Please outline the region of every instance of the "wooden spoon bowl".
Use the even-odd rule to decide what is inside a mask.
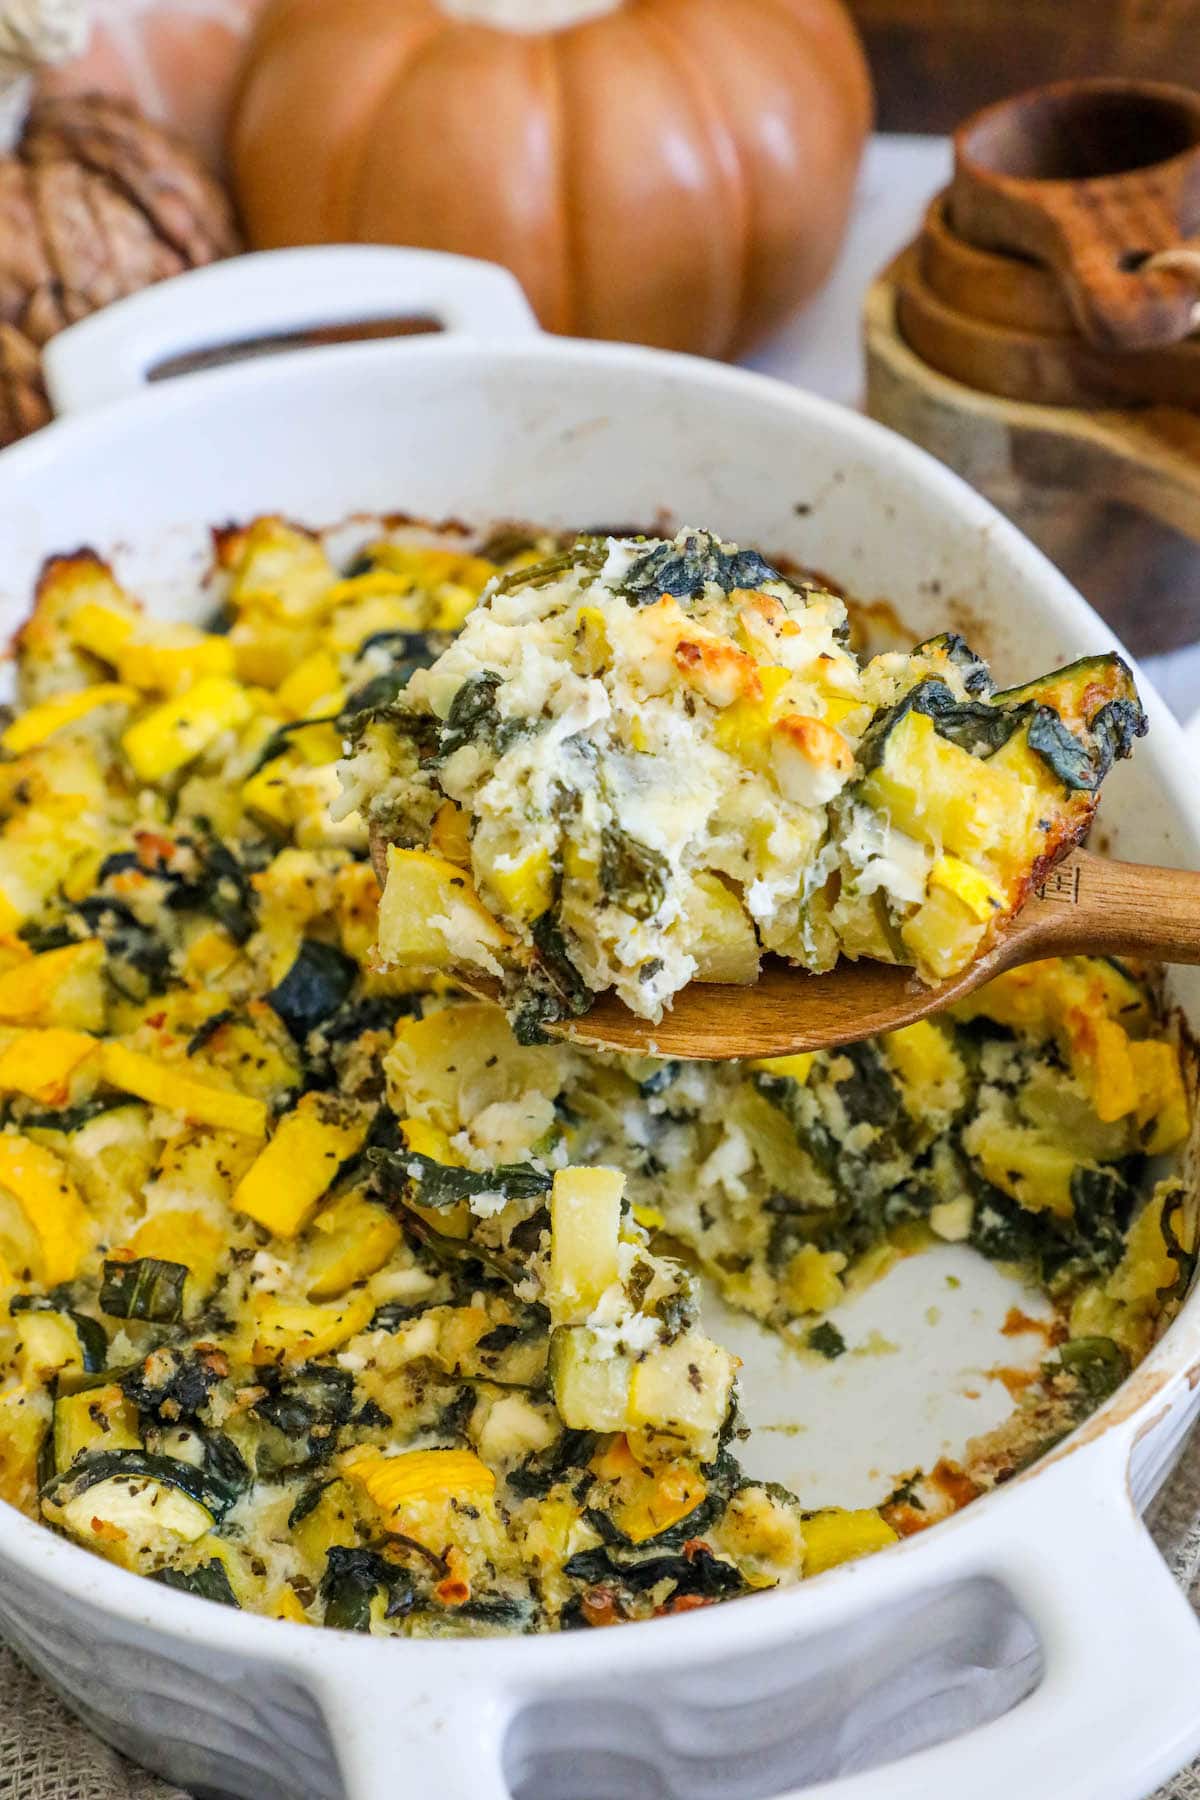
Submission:
[[[769,957],[757,982],[749,988],[692,983],[676,995],[672,1009],[656,1024],[636,1016],[611,994],[599,995],[585,1016],[548,1027],[550,1034],[590,1048],[688,1060],[734,1060],[785,1055],[831,1048],[900,1027],[947,1008],[1008,968],[1045,957],[1067,954],[1129,954],[1200,964],[1200,874],[1117,863],[1078,850],[1053,871],[988,952],[944,985],[925,987],[910,969],[871,961],[843,962],[827,974],[813,975]],[[475,997],[500,1004],[500,983],[464,969],[454,977]],[[386,865],[385,846],[373,837],[372,853],[377,871]]]

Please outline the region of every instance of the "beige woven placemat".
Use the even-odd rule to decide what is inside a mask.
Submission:
[[[187,1796],[127,1762],[78,1722],[12,1652],[0,1646],[0,1800],[187,1800]],[[1195,1431],[1170,1482],[1150,1512],[1151,1529],[1168,1562],[1200,1612],[1200,1432]],[[1200,1800],[1200,1765],[1199,1761],[1160,1790],[1153,1800]]]

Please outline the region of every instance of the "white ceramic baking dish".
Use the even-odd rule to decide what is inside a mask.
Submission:
[[[647,1624],[536,1640],[400,1642],[315,1630],[234,1613],[129,1576],[0,1506],[0,1629],[99,1731],[133,1755],[198,1792],[269,1800],[420,1799],[735,1800],[800,1793],[810,1800],[1136,1800],[1200,1745],[1200,1630],[1139,1520],[1200,1400],[1200,1298],[1194,1295],[1163,1341],[1099,1415],[1042,1464],[932,1531],[798,1587]],[[1002,676],[1014,678],[1111,645],[1107,629],[1038,553],[957,478],[875,424],[756,376],[667,354],[541,338],[512,281],[498,270],[428,253],[356,249],[285,252],[219,266],[154,289],[66,332],[48,351],[49,384],[62,421],[0,458],[0,604],[6,625],[22,617],[42,557],[86,542],[111,553],[161,608],[178,611],[208,553],[207,525],[271,508],[316,523],[364,510],[584,524],[650,520],[661,510],[823,569],[864,600],[887,599],[916,634],[967,622]],[[1127,856],[1200,865],[1200,796],[1178,727],[1148,692],[1153,731],[1132,765],[1114,774],[1103,814],[1114,849]],[[300,351],[151,386],[144,379],[161,357],[276,330],[406,312],[440,318],[445,334]],[[882,1363],[850,1400],[831,1389],[806,1417],[810,1449],[854,1441],[892,1407]],[[1175,996],[1200,1022],[1200,983],[1180,979]],[[942,1360],[969,1362],[967,1321]],[[949,1736],[981,1710],[1000,1715]]]

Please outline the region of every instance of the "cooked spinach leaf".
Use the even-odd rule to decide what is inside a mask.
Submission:
[[[239,1604],[233,1592],[225,1566],[218,1558],[214,1557],[188,1570],[166,1567],[154,1571],[150,1578],[164,1586],[214,1602],[238,1608]]]
[[[914,657],[927,656],[935,658],[940,657],[953,664],[961,672],[964,686],[972,696],[982,696],[993,693],[995,685],[988,666],[971,648],[960,634],[946,631],[920,643],[913,652]]]
[[[1058,1356],[1062,1366],[1075,1378],[1082,1401],[1081,1414],[1089,1413],[1116,1391],[1129,1373],[1130,1365],[1126,1352],[1112,1339],[1104,1336],[1086,1336],[1068,1340],[1059,1347]],[[1049,1361],[1043,1367],[1044,1373],[1052,1375],[1055,1370],[1055,1362]]]
[[[608,553],[606,542],[581,535],[563,550],[535,564],[511,571],[500,578],[493,591],[496,595],[512,593],[527,587],[538,589],[548,586],[573,570],[580,571],[582,584],[586,585],[602,569]]]
[[[1096,746],[1097,782],[1102,781],[1112,767],[1113,761],[1130,757],[1134,740],[1145,736],[1149,727],[1147,716],[1136,700],[1116,699],[1107,703],[1088,723]]]
[[[484,1172],[440,1164],[428,1156],[410,1150],[392,1151],[373,1147],[366,1156],[376,1170],[387,1193],[398,1189],[406,1198],[425,1207],[444,1208],[479,1195],[500,1195],[505,1201],[533,1198],[549,1192],[554,1181],[551,1174],[530,1164],[503,1165]]]
[[[101,1310],[114,1317],[166,1323],[178,1321],[182,1316],[184,1287],[189,1271],[186,1265],[151,1257],[127,1261],[106,1260],[103,1265],[103,1279],[99,1299]]]
[[[131,972],[145,984],[133,997],[144,998],[173,984],[170,947],[148,926],[142,923],[124,901],[96,893],[72,908],[67,918],[47,927],[29,921],[18,934],[36,953],[63,948],[90,936],[101,938],[108,952],[110,977],[121,992],[125,990],[120,977]],[[114,969],[113,964],[124,965],[121,970]]]
[[[846,1352],[847,1346],[841,1333],[835,1325],[826,1320],[809,1330],[807,1334],[807,1346],[828,1360],[835,1360]]]
[[[480,743],[502,756],[515,740],[533,728],[532,722],[524,719],[504,719],[499,710],[498,693],[502,683],[500,674],[483,669],[467,678],[455,693],[445,720],[438,732],[437,760],[442,763],[467,743]]]
[[[616,589],[630,603],[636,605],[652,604],[665,594],[680,599],[701,598],[709,585],[715,585],[727,593],[739,588],[754,589],[785,578],[755,550],[727,550],[713,534],[705,532],[688,533],[681,548],[677,543],[661,543],[641,555],[631,565]]]
[[[153,1351],[138,1365],[123,1376],[120,1384],[126,1396],[141,1414],[147,1414],[159,1424],[171,1424],[194,1417],[205,1404],[210,1393],[229,1370],[224,1353],[206,1346],[161,1346]]]
[[[663,856],[615,824],[604,827],[601,835],[600,884],[607,899],[639,920],[647,920],[657,912],[665,899],[669,876],[669,865]]]
[[[634,1592],[643,1592],[665,1581],[673,1582],[676,1595],[697,1595],[709,1598],[726,1597],[745,1590],[746,1579],[737,1567],[718,1558],[703,1544],[688,1553],[627,1557],[618,1554],[612,1546],[580,1551],[564,1562],[563,1573],[590,1586],[603,1582]]]
[[[98,1096],[68,1108],[52,1111],[22,1114],[21,1130],[57,1131],[68,1134],[80,1129],[104,1113],[129,1104],[129,1097],[122,1095]]]
[[[177,844],[190,848],[197,864],[195,871],[184,873],[161,863],[151,871],[170,885],[165,903],[169,910],[202,912],[216,919],[238,946],[246,943],[257,927],[257,895],[251,882],[251,871],[218,839],[210,833],[201,837],[181,836]]]
[[[891,707],[884,709],[873,718],[858,748],[858,759],[867,773],[883,760],[889,735],[908,713],[915,712],[929,717],[939,735],[972,754],[987,758],[1003,746],[1016,730],[1022,716],[1021,709],[1006,709],[980,701],[960,701],[945,683],[934,678],[928,678],[918,683]]]
[[[1100,783],[1102,775],[1089,752],[1050,707],[1035,703],[1031,708],[1028,726],[1028,740],[1030,747],[1047,765],[1055,776],[1070,790],[1093,791]]]
[[[388,1596],[387,1616],[392,1617],[409,1610],[415,1602],[415,1586],[407,1572],[374,1551],[366,1548],[334,1546],[328,1552],[319,1592],[325,1603],[323,1625],[339,1629],[366,1632],[370,1629],[372,1600],[382,1592]]]
[[[311,1362],[285,1374],[273,1369],[260,1373],[260,1383],[270,1391],[249,1410],[259,1426],[254,1447],[255,1471],[260,1480],[280,1480],[328,1459],[338,1448],[340,1432],[354,1416],[357,1400],[353,1375],[333,1365]]]
[[[477,1265],[486,1275],[512,1288],[524,1277],[521,1266],[472,1238],[460,1239],[438,1231],[423,1217],[398,1198],[391,1201],[392,1208],[410,1236],[436,1260],[451,1269],[471,1271],[471,1265]]]
[[[547,1450],[531,1453],[517,1466],[508,1472],[507,1481],[515,1493],[522,1497],[544,1498],[555,1484],[571,1474],[585,1472],[598,1442],[597,1434],[591,1431],[566,1428]]]

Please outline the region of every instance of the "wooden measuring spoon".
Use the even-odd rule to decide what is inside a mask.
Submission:
[[[893,267],[896,290],[896,322],[904,339],[929,366],[974,389],[1037,405],[1085,409],[1161,405],[1200,408],[1200,337],[1144,351],[1102,351],[1078,335],[1049,335],[999,324],[961,311],[946,302],[925,280],[922,253],[915,247],[902,254]]]
[[[1144,266],[1154,254],[1175,249],[1200,227],[1200,93],[1152,82],[1099,79],[1063,82],[1032,91],[984,109],[960,127],[954,138],[955,166],[949,201],[949,224],[958,235],[981,248],[1021,253],[1049,266],[1057,274],[1080,331],[1095,347],[1132,350],[1178,342],[1195,327],[1197,283],[1178,270]]]
[[[915,246],[923,282],[946,306],[979,322],[1044,336],[1077,337],[1077,326],[1057,276],[1049,268],[1026,257],[982,248],[957,235],[948,222],[949,193],[943,190],[930,202]]]
[[[673,1007],[657,1025],[635,1015],[610,993],[600,995],[585,1016],[547,1028],[554,1035],[588,1047],[682,1059],[721,1060],[777,1056],[834,1047],[897,1028],[945,1008],[1009,968],[1045,957],[1068,954],[1133,955],[1180,963],[1200,963],[1200,874],[1112,861],[1079,850],[1057,868],[1017,914],[992,949],[950,981],[933,988],[921,984],[911,969],[870,961],[842,962],[828,974],[813,975],[769,957],[756,984],[746,987],[692,983],[676,994]],[[500,983],[462,970],[455,978],[476,997],[499,1003]]]

